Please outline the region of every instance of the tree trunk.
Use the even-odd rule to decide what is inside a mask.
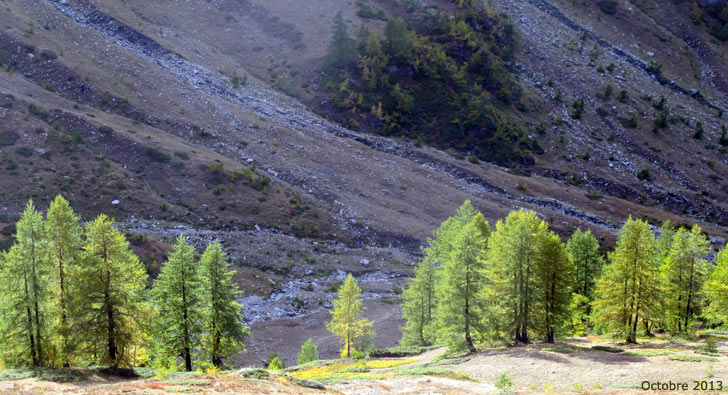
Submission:
[[[63,367],[70,367],[70,362],[65,354],[66,354],[67,343],[67,335],[66,328],[67,316],[65,304],[65,279],[64,266],[63,262],[64,260],[63,251],[60,247],[58,250],[59,258],[59,270],[60,292],[61,321],[62,339],[62,352],[64,356]]]
[[[106,309],[108,323],[107,340],[107,345],[110,362],[112,367],[118,367],[117,358],[117,346],[115,342],[115,327],[113,307],[110,298],[110,272],[106,271],[106,281],[104,293],[104,301]]]
[[[184,335],[184,345],[185,343],[184,351],[185,367],[188,372],[192,371],[192,366],[190,346],[190,337],[188,319],[188,313],[186,297],[186,289],[184,279],[182,279],[182,299],[183,305]]]

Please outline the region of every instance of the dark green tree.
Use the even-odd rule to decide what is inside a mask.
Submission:
[[[328,55],[330,63],[334,66],[339,67],[343,67],[349,65],[355,54],[355,42],[348,34],[348,29],[341,12],[340,11],[336,13],[333,21],[332,32],[332,37],[330,42]]]

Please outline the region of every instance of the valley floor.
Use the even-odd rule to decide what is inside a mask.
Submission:
[[[676,341],[661,337],[641,339],[639,345],[621,346],[600,337],[573,338],[555,345],[540,344],[518,347],[488,349],[474,355],[443,358],[444,347],[413,357],[368,360],[365,367],[352,361],[323,361],[279,372],[271,372],[268,378],[243,378],[239,371],[213,375],[205,374],[175,375],[171,377],[125,380],[78,370],[67,371],[63,374],[45,375],[49,379],[25,378],[15,370],[0,371],[0,393],[78,393],[89,394],[130,393],[139,394],[184,393],[303,394],[316,393],[371,394],[404,394],[493,393],[497,391],[494,385],[501,374],[506,373],[512,378],[514,391],[521,393],[565,392],[572,393],[627,393],[644,392],[639,387],[646,381],[650,383],[665,382],[686,383],[691,391],[696,383],[705,382],[709,392],[720,392],[718,385],[728,386],[728,337],[715,335],[720,353],[709,356],[697,353],[703,345],[702,341]],[[311,383],[322,383],[326,389],[312,388]]]

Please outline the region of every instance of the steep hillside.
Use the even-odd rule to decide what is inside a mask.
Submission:
[[[517,206],[535,210],[565,236],[575,227],[590,227],[607,245],[627,215],[646,217],[652,222],[699,223],[718,243],[726,234],[728,203],[723,175],[728,169],[721,137],[728,86],[725,79],[724,44],[690,22],[688,2],[670,2],[657,8],[651,1],[620,2],[613,13],[605,13],[596,4],[556,0],[492,1],[495,11],[510,17],[518,41],[508,70],[524,89],[519,103],[497,105],[506,117],[540,142],[545,151],[530,166],[502,167],[483,161],[469,161],[464,151],[444,152],[412,141],[347,129],[324,118],[332,113],[322,71],[335,12],[342,11],[351,33],[361,24],[381,33],[385,21],[357,16],[361,2],[225,0],[168,2],[89,0],[13,0],[2,3],[0,39],[0,106],[0,242],[7,246],[13,222],[31,196],[43,210],[54,195],[62,192],[86,220],[103,211],[114,216],[133,238],[143,234],[156,244],[183,232],[197,243],[214,239],[223,240],[239,271],[237,278],[246,290],[254,339],[242,362],[258,362],[273,350],[291,360],[297,351],[287,344],[287,333],[304,326],[329,344],[323,357],[336,352],[320,321],[333,295],[325,291],[348,271],[368,278],[363,287],[383,346],[397,343],[399,320],[393,298],[429,234],[467,198],[493,222]],[[404,3],[372,0],[369,7],[382,8],[385,18],[402,17],[412,28],[431,7],[456,14],[465,10],[448,1],[425,1],[423,8],[409,12]],[[576,117],[574,103],[583,100],[583,111]],[[290,318],[311,311],[303,321]]]

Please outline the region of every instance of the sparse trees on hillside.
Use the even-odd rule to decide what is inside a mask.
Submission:
[[[353,276],[349,274],[344,282],[340,287],[338,292],[338,296],[334,301],[334,308],[331,312],[332,319],[327,324],[327,329],[337,336],[343,344],[341,355],[347,358],[351,357],[354,350],[353,345],[360,339],[366,337],[372,333],[372,323],[368,320],[360,316],[363,311],[363,306],[361,296],[361,290]]]
[[[355,54],[355,42],[348,34],[348,29],[341,12],[340,11],[336,13],[333,21],[332,32],[332,37],[329,46],[329,50],[328,54],[329,60],[333,66],[339,67],[343,67],[349,64]]]

